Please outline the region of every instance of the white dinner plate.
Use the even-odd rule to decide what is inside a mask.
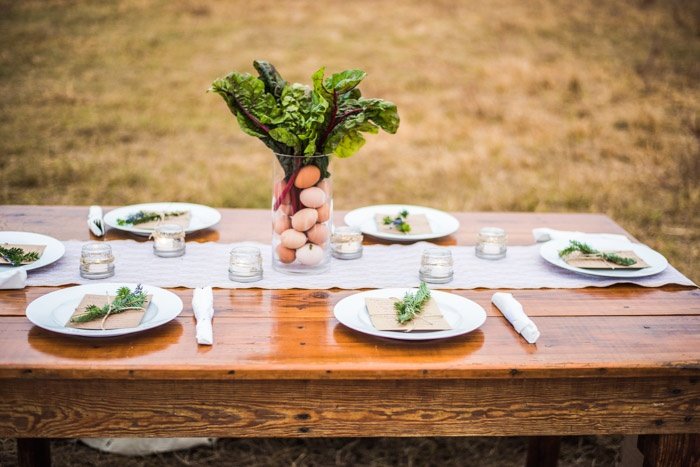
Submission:
[[[453,216],[445,212],[432,208],[419,206],[396,204],[368,206],[353,210],[347,213],[344,220],[347,225],[357,227],[365,234],[381,239],[403,241],[414,241],[436,239],[449,235],[457,231],[460,225],[458,220]],[[395,215],[404,209],[409,211],[410,215],[424,214],[429,222],[432,232],[423,234],[397,233],[388,233],[378,230],[375,218],[376,213],[384,215]]]
[[[140,235],[148,236],[152,233],[154,229],[144,229],[137,226],[128,225],[120,226],[116,220],[123,219],[141,210],[162,212],[167,211],[190,211],[191,215],[190,223],[185,232],[189,233],[215,226],[221,219],[221,213],[213,208],[202,205],[189,203],[171,202],[160,202],[158,203],[149,203],[125,206],[109,211],[104,217],[104,222],[110,227]]]
[[[176,294],[158,287],[143,285],[143,289],[148,295],[152,295],[152,299],[139,327],[102,330],[79,329],[65,326],[67,322],[86,294],[106,294],[115,295],[119,288],[125,286],[132,290],[139,284],[117,283],[99,283],[72,287],[55,291],[42,296],[31,302],[26,310],[27,317],[33,324],[47,330],[63,334],[90,337],[109,337],[134,333],[157,327],[170,321],[179,315],[183,308],[183,302]]]
[[[6,264],[0,265],[0,272],[10,269],[15,269],[20,268],[27,271],[39,268],[50,264],[61,258],[65,253],[65,247],[62,242],[52,237],[41,234],[28,232],[8,231],[0,231],[0,244],[6,243],[15,244],[40,245],[47,245],[39,260],[25,265],[14,267]]]
[[[593,248],[600,251],[633,251],[650,266],[640,269],[618,269],[614,270],[604,269],[587,269],[575,267],[568,264],[559,256],[559,251],[569,246],[569,239],[557,239],[546,242],[540,249],[540,254],[545,260],[558,267],[583,274],[605,277],[624,278],[633,278],[650,276],[662,272],[668,266],[668,262],[664,256],[645,245],[591,236],[592,237],[579,237],[575,239],[585,242]]]
[[[486,312],[483,307],[468,299],[458,295],[441,291],[431,290],[431,296],[436,302],[442,312],[445,319],[453,329],[438,331],[381,331],[375,328],[371,322],[365,303],[365,298],[389,298],[393,297],[402,298],[406,292],[415,293],[417,289],[401,288],[388,288],[356,293],[341,300],[334,306],[334,315],[339,322],[352,329],[366,334],[388,338],[403,340],[427,340],[448,338],[464,334],[479,328],[486,321]]]

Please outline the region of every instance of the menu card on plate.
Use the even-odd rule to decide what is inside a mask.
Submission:
[[[406,233],[401,232],[395,228],[393,224],[384,224],[384,218],[387,217],[395,218],[397,214],[391,215],[378,213],[374,215],[378,231],[385,233],[401,234],[408,235],[415,235],[428,234],[432,232],[429,222],[425,214],[409,214],[403,221],[410,225],[410,231]]]
[[[451,327],[444,317],[435,300],[431,298],[425,303],[421,312],[411,321],[401,325],[397,320],[397,313],[393,304],[401,300],[398,298],[373,298],[367,297],[365,302],[371,321],[374,327],[379,330],[392,331],[434,331],[451,329]]]
[[[189,227],[191,219],[191,212],[187,211],[186,213],[178,216],[165,216],[161,219],[137,224],[133,226],[140,229],[147,229],[145,230],[155,229],[157,226],[165,224],[173,224],[181,226],[185,230]]]
[[[34,252],[38,253],[40,259],[47,245],[16,244],[6,243],[2,243],[0,246],[7,249],[16,248],[21,248],[25,253],[29,253]],[[0,256],[0,264],[12,264],[4,258],[5,257]],[[35,261],[24,261],[20,264],[29,264]]]
[[[633,251],[615,251],[606,253],[612,253],[623,258],[628,258],[635,261],[633,265],[626,266],[607,261],[598,255],[586,255],[580,252],[574,252],[567,255],[563,258],[565,262],[571,266],[586,269],[606,269],[610,270],[623,269],[642,269],[650,266]]]
[[[88,305],[104,306],[108,301],[113,301],[115,296],[100,295],[92,294],[86,294],[66,324],[66,327],[70,327],[84,329],[98,330],[117,329],[137,327],[141,322],[151,302],[152,296],[148,295],[142,309],[126,310],[122,312],[109,315],[103,325],[102,321],[102,317],[88,322],[76,323],[70,321],[74,316],[84,314]]]

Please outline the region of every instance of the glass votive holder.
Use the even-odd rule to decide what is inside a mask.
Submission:
[[[114,257],[112,253],[112,249],[109,244],[101,242],[91,242],[84,245],[81,250],[80,269],[80,276],[87,279],[102,279],[112,277],[115,271],[114,262]]]
[[[355,227],[343,226],[335,228],[331,238],[331,252],[333,257],[344,260],[361,258],[363,252],[363,236],[359,229]]]
[[[488,259],[492,260],[501,259],[506,256],[507,248],[507,236],[504,229],[495,227],[485,227],[480,230],[477,239],[477,243],[475,248],[476,256],[483,259]]]
[[[256,247],[244,246],[239,247],[235,247],[230,251],[229,279],[238,282],[254,282],[263,279],[262,257],[260,249]]]
[[[153,250],[155,255],[162,257],[178,257],[184,255],[186,247],[184,227],[174,224],[164,224],[156,227],[152,235],[153,239]]]
[[[453,278],[453,260],[451,251],[446,248],[429,248],[423,251],[419,272],[419,277],[421,281],[440,284],[450,282]]]

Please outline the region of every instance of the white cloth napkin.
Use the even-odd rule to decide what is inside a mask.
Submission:
[[[193,311],[197,322],[196,327],[196,339],[199,344],[208,345],[212,345],[213,341],[212,318],[214,313],[212,287],[206,287],[204,288],[197,288],[194,290],[192,302]]]
[[[6,271],[0,272],[0,289],[23,289],[26,284],[27,274],[23,267]]]
[[[543,242],[556,239],[570,239],[593,238],[598,238],[618,241],[627,243],[631,243],[629,239],[624,235],[601,233],[586,233],[574,231],[563,231],[547,228],[536,228],[532,230],[533,236],[536,242]]]
[[[100,237],[104,235],[104,231],[103,212],[100,206],[92,205],[94,206],[90,206],[88,215],[87,224],[92,233],[97,236]]]
[[[497,306],[506,318],[512,324],[516,331],[526,339],[528,343],[535,343],[540,336],[540,332],[534,323],[525,313],[521,304],[510,293],[496,292],[492,298],[492,303]]]

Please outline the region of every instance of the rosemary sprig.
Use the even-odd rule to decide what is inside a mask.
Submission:
[[[407,292],[402,300],[394,303],[394,307],[397,313],[397,320],[399,324],[404,324],[412,320],[421,312],[423,307],[430,297],[430,291],[426,286],[425,282],[421,282],[420,286],[417,292],[414,294]]]
[[[156,212],[154,211],[145,211],[141,210],[128,216],[124,219],[116,219],[119,226],[130,225],[136,225],[153,221],[160,220],[171,217],[177,217],[185,214],[189,211]]]
[[[603,252],[596,250],[586,243],[575,240],[570,240],[569,246],[559,252],[559,256],[563,258],[575,252],[579,252],[588,257],[596,258],[600,258],[611,263],[623,266],[630,266],[636,264],[636,260],[627,257],[623,257],[616,254]]]
[[[410,212],[404,209],[405,210],[400,211],[397,216],[393,218],[390,216],[384,216],[383,221],[384,225],[391,225],[391,228],[394,228],[402,233],[406,233],[410,232],[411,228],[410,224],[406,220]]]
[[[14,267],[19,266],[24,263],[27,263],[37,261],[39,258],[39,253],[31,251],[27,252],[23,249],[19,247],[15,247],[7,248],[0,245],[0,256],[8,262]]]
[[[76,323],[82,323],[92,321],[100,318],[104,318],[111,314],[120,313],[130,309],[142,309],[147,297],[146,293],[144,292],[141,283],[132,291],[127,287],[121,287],[117,290],[117,294],[114,300],[110,303],[108,303],[101,307],[93,304],[87,306],[84,313],[72,317],[70,321]]]

